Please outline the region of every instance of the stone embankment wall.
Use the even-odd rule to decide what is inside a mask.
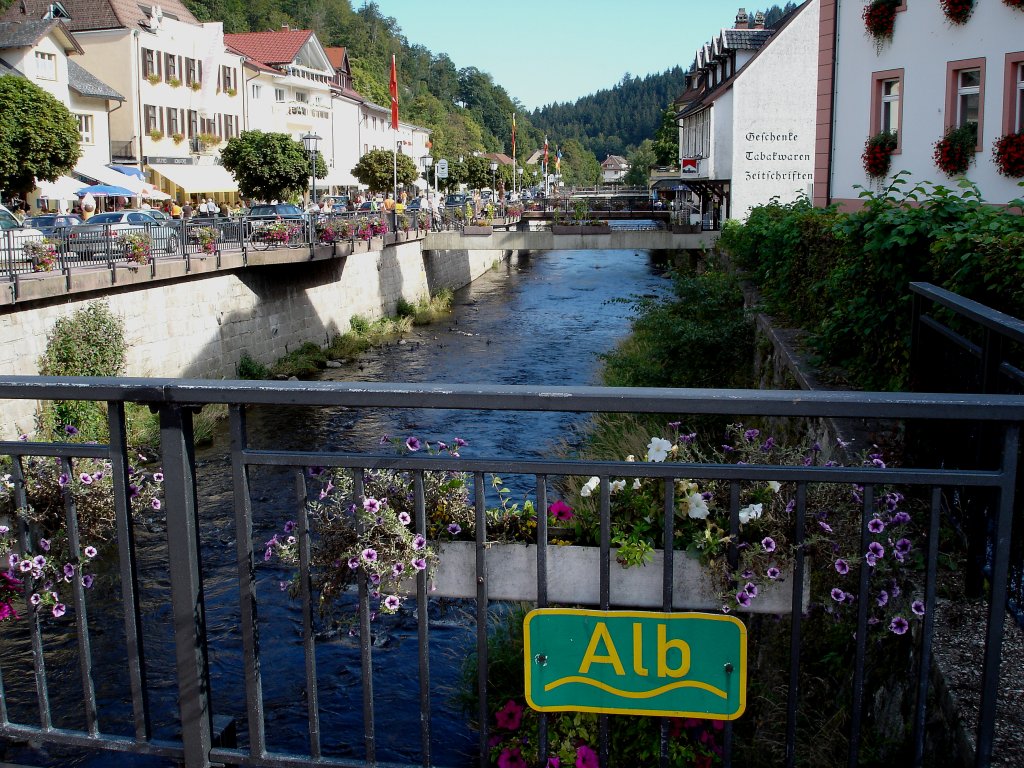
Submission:
[[[412,241],[336,259],[214,272],[175,280],[109,290],[102,293],[66,295],[19,304],[0,315],[0,372],[18,375],[38,375],[38,362],[56,320],[95,300],[102,299],[125,321],[127,348],[127,375],[187,378],[233,378],[239,358],[246,352],[267,365],[309,340],[324,345],[333,335],[347,331],[354,314],[371,319],[394,314],[400,297],[413,302],[442,288],[459,288],[474,280],[507,255],[500,251],[421,251],[422,241]],[[0,401],[0,438],[9,439],[34,428],[34,401]]]

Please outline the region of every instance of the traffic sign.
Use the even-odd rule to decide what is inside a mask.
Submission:
[[[553,608],[532,610],[524,619],[524,656],[525,694],[528,704],[537,711],[575,711],[733,720],[741,716],[746,706],[746,629],[736,616],[704,613],[670,613]]]
[[[449,172],[448,161],[445,159],[438,159],[436,166],[436,174],[437,178],[448,178],[448,170]]]

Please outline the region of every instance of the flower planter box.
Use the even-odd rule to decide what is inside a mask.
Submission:
[[[702,230],[702,224],[682,224],[674,223],[672,226],[672,233],[677,234],[699,234]]]
[[[489,225],[485,226],[479,225],[466,225],[463,229],[463,235],[491,235],[493,232],[493,227]]]
[[[596,547],[549,545],[547,551],[548,599],[552,603],[598,605],[600,601],[600,549]],[[537,546],[524,544],[491,544],[486,551],[488,595],[490,599],[532,601],[537,600]],[[652,561],[648,566],[624,568],[614,561],[615,549],[612,549],[610,603],[615,608],[662,608],[663,552],[657,550]],[[431,579],[431,596],[475,598],[477,586],[475,566],[476,546],[475,542],[447,542],[438,547],[440,562]],[[697,560],[678,550],[674,558],[674,608],[720,611],[723,604],[712,578]],[[770,614],[788,614],[792,608],[791,580],[785,577],[762,588],[759,595],[745,611]],[[810,593],[809,581],[805,577],[802,593],[803,611],[808,609]]]
[[[551,232],[556,235],[584,235],[609,234],[611,230],[609,224],[591,225],[551,224]]]

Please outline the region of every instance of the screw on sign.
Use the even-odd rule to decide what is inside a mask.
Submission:
[[[634,611],[601,611],[581,609],[539,609],[529,612],[524,622],[525,699],[537,711],[575,711],[733,720],[741,716],[745,708],[746,686],[746,629],[735,616],[698,613],[665,613]]]

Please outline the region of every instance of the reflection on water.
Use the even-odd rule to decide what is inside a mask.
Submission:
[[[453,315],[434,326],[418,328],[401,342],[367,353],[358,362],[326,371],[324,379],[344,381],[575,385],[596,384],[601,355],[626,334],[632,307],[620,300],[665,289],[664,271],[643,251],[552,251],[515,258],[456,293]],[[570,436],[578,415],[555,413],[309,408],[253,409],[248,420],[251,445],[283,449],[376,450],[381,434],[448,440],[458,435],[471,443],[464,456],[529,458],[547,455]],[[235,718],[244,744],[246,711],[240,634],[228,436],[225,429],[197,455],[213,713]],[[275,751],[308,749],[300,611],[279,585],[291,575],[284,569],[260,562],[258,579],[261,662],[269,747]],[[401,615],[377,622],[374,639],[374,692],[379,760],[418,760],[420,750],[415,616]],[[459,683],[461,659],[475,646],[474,623],[461,603],[438,603],[431,608],[430,646],[434,764],[468,766],[477,740],[451,701]],[[177,738],[166,543],[158,520],[140,534],[139,552],[148,677],[157,736]],[[363,756],[359,643],[346,627],[325,626],[318,639],[317,662],[324,753]],[[124,658],[121,618],[98,593],[92,596],[93,653],[103,732],[129,735],[131,707]],[[80,687],[74,636],[59,630],[49,643],[51,698],[60,723],[80,728]],[[266,468],[251,473],[256,542],[267,540],[293,512],[294,486],[290,472]],[[2,667],[13,720],[38,722],[23,629],[18,651],[4,652]],[[72,766],[166,765],[167,761],[125,756],[63,756],[38,750],[0,747],[0,758],[35,765]],[[510,483],[519,499],[533,481],[512,479]]]

